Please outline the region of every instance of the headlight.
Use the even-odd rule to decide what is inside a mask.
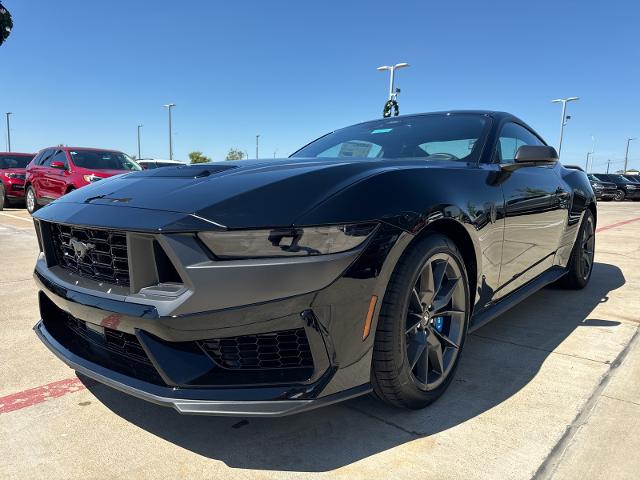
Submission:
[[[90,183],[92,183],[104,179],[101,177],[97,176],[93,174],[89,174],[91,175],[83,175],[84,180]]]
[[[15,179],[19,179],[24,180],[26,177],[26,175],[21,173],[5,173],[4,175],[8,178]]]
[[[594,189],[602,189],[603,187],[603,185],[599,183],[593,183],[592,186]]]
[[[362,244],[376,230],[377,224],[365,224],[276,229],[268,230],[252,230],[217,232],[202,232],[197,235],[215,256],[221,259],[238,259],[276,257],[305,256],[337,253],[350,250]]]

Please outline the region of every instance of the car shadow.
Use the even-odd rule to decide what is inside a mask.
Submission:
[[[620,322],[587,317],[599,303],[607,302],[609,292],[624,285],[625,279],[619,267],[596,262],[590,284],[582,291],[570,291],[553,288],[543,289],[489,324],[470,335],[455,380],[440,400],[424,410],[408,411],[387,406],[369,396],[290,417],[267,419],[251,419],[193,416],[183,416],[171,409],[153,405],[91,381],[86,382],[88,389],[105,405],[117,415],[145,430],[171,443],[205,457],[221,461],[233,468],[306,472],[325,472],[344,466],[418,438],[427,437],[460,424],[504,402],[533,380],[548,355],[576,330],[584,327],[616,328]]]

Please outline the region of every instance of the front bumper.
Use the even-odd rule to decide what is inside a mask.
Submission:
[[[7,197],[14,200],[23,199],[25,194],[25,189],[24,180],[20,179],[4,179],[5,186],[5,193]]]
[[[345,400],[371,392],[370,384],[364,385],[318,399],[288,400],[226,400],[229,396],[229,392],[210,390],[206,392],[200,392],[203,398],[190,398],[189,392],[174,388],[157,386],[110,370],[76,355],[59,343],[49,332],[41,320],[33,328],[40,339],[59,359],[78,372],[101,383],[135,397],[163,406],[172,407],[180,413],[226,416],[259,417],[271,417],[288,415],[298,413]]]

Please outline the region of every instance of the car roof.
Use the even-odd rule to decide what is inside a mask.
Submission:
[[[123,153],[119,150],[107,148],[84,147],[60,145],[55,146],[51,146],[43,148],[40,151],[48,149],[72,150],[80,150],[99,151],[103,151],[114,152]]]

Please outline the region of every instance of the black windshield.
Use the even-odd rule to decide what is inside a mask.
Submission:
[[[479,141],[483,136],[487,120],[483,116],[468,114],[433,114],[429,115],[391,118],[359,124],[339,130],[322,137],[296,152],[291,157],[354,158],[380,158],[384,159],[421,158],[425,160],[447,160],[476,161],[479,154]]]
[[[17,155],[4,154],[0,156],[0,169],[17,168],[25,168],[28,164],[33,158],[33,156]]]
[[[74,164],[79,167],[94,170],[132,170],[136,171],[141,170],[139,165],[125,154],[120,152],[95,150],[70,150],[69,152]]]

